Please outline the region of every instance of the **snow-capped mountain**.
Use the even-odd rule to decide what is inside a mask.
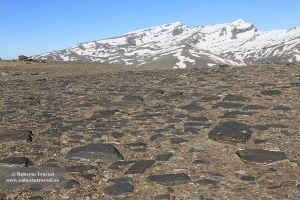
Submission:
[[[65,61],[84,60],[135,66],[166,66],[182,68],[188,67],[211,66],[218,64],[241,65],[274,62],[289,62],[300,61],[300,27],[296,27],[286,30],[260,31],[252,24],[240,19],[230,23],[201,26],[190,28],[183,23],[177,22],[135,31],[117,37],[78,44],[66,49],[42,54],[30,57],[33,59],[52,61]]]

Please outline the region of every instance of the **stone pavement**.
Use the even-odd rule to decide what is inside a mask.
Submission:
[[[0,165],[4,167],[17,166],[29,167],[50,166],[66,167],[67,181],[64,188],[43,188],[38,186],[12,190],[0,188],[0,199],[80,199],[84,200],[99,199],[153,199],[158,200],[173,199],[300,199],[300,100],[300,64],[263,64],[258,66],[238,67],[222,67],[178,69],[149,69],[125,68],[85,62],[23,64],[16,66],[9,64],[0,66]]]

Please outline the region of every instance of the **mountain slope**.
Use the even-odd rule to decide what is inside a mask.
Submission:
[[[66,49],[33,56],[30,58],[37,59],[43,59],[49,61],[65,61],[82,60],[112,63],[135,66],[164,66],[184,68],[187,67],[210,66],[218,64],[242,65],[269,62],[287,62],[300,61],[300,26],[286,30],[277,30],[265,32],[256,29],[254,25],[240,19],[230,23],[201,26],[197,26],[193,28],[189,28],[185,24],[178,22],[136,31],[130,32],[120,36],[107,39],[78,44]]]

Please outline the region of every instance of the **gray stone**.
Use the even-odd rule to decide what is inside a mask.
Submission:
[[[159,161],[167,161],[175,154],[171,153],[168,153],[164,154],[160,154],[156,156],[156,160]]]
[[[211,107],[212,108],[214,109],[217,108],[234,109],[237,109],[242,107],[245,105],[238,103],[222,102],[220,102],[216,104]]]
[[[248,181],[254,181],[255,179],[255,177],[251,176],[245,176],[241,177],[241,180]]]
[[[247,149],[243,150],[239,150],[236,152],[237,154],[242,160],[244,162],[247,164],[267,164],[279,161],[286,160],[287,158],[286,154],[283,152],[276,151],[272,151],[260,149]]]
[[[159,138],[163,136],[163,134],[156,134],[150,137],[150,141],[152,141]]]
[[[73,179],[71,179],[67,181],[64,188],[67,189],[76,188],[74,187],[79,187],[80,186],[79,182]]]
[[[171,145],[172,144],[178,144],[186,142],[188,142],[188,140],[181,138],[170,138]]]
[[[218,96],[209,96],[205,97],[202,97],[200,100],[200,101],[205,102],[216,101],[222,99]]]
[[[19,130],[17,131],[13,131],[8,134],[0,134],[0,140],[1,144],[2,142],[9,143],[18,141],[23,142],[32,142],[32,132],[28,130]]]
[[[190,182],[190,179],[188,175],[186,174],[180,173],[182,174],[171,174],[157,175],[149,176],[147,179],[147,180],[159,183],[160,184],[169,186],[174,185],[182,184]]]
[[[86,179],[91,181],[95,179],[94,178],[97,176],[94,174],[85,174],[81,176],[84,177]]]
[[[10,157],[8,158],[7,158],[0,160],[0,164],[4,166],[11,167],[13,167],[17,165],[21,165],[27,167],[31,166],[34,164],[26,157]]]
[[[251,137],[252,131],[248,130],[250,129],[250,127],[242,123],[240,123],[233,121],[228,121],[226,122],[220,122],[215,128],[210,131],[209,135],[209,139],[210,139],[223,142],[236,143],[246,143],[249,139]]]
[[[126,147],[145,147],[148,145],[146,143],[140,142],[134,142],[136,143],[132,143],[126,144]]]
[[[192,111],[200,111],[204,110],[204,108],[193,103],[183,106],[179,107],[181,109]]]
[[[275,107],[270,110],[279,111],[289,111],[292,109],[288,107],[278,106],[279,107]]]
[[[246,97],[239,95],[235,95],[230,94],[226,95],[226,97],[222,100],[225,101],[250,101],[250,99]]]
[[[257,105],[248,105],[244,107],[243,110],[257,110],[264,109],[268,109],[268,108],[263,106]]]
[[[197,184],[202,185],[216,185],[216,181],[211,179],[202,179],[194,182]]]
[[[28,197],[28,200],[42,200],[44,199],[40,196],[32,196]],[[1,200],[1,196],[0,198]]]
[[[137,162],[135,161],[115,161],[117,162],[113,162],[109,167],[111,169],[115,169],[116,170],[121,169],[118,167],[123,166],[124,166]]]
[[[265,90],[261,91],[261,94],[264,95],[270,95],[268,96],[275,95],[280,95],[283,93],[279,90]]]
[[[85,160],[97,162],[104,162],[108,160],[116,161],[117,160],[124,160],[123,156],[119,153],[119,152],[113,145],[109,144],[101,143],[97,143],[99,144],[91,144],[84,146],[77,147],[73,148],[70,152],[68,152],[65,158],[67,160],[79,160],[83,161]]]
[[[121,177],[123,178],[110,179],[109,182],[118,183],[132,182],[133,181],[132,178],[128,177]]]
[[[250,116],[254,115],[252,113],[240,111],[234,111],[230,112],[225,112],[224,115],[226,117],[235,117],[241,115]]]
[[[125,95],[122,99],[125,101],[143,101],[143,98],[140,96],[129,95]]]
[[[120,195],[126,193],[132,193],[134,189],[134,187],[129,183],[118,183],[113,185],[112,185],[104,189],[104,193],[110,195]]]
[[[154,197],[154,200],[170,200],[170,194],[164,194],[162,195],[158,195]]]
[[[85,172],[89,170],[97,170],[97,167],[90,165],[82,165],[78,166],[67,166],[66,168],[66,172],[81,173]]]
[[[124,174],[137,174],[142,173],[148,168],[153,165],[155,161],[153,160],[140,160],[137,162],[128,169]]]
[[[196,160],[194,161],[190,164],[195,164],[195,165],[199,164],[203,164],[208,163],[206,161],[202,160]]]

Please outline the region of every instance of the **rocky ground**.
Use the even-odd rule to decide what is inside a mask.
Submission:
[[[30,167],[50,166],[64,167],[66,171],[66,184],[60,188],[49,188],[37,187],[13,189],[0,188],[0,199],[80,199],[84,200],[103,199],[153,199],[157,200],[174,199],[300,199],[300,139],[299,134],[300,122],[300,63],[241,67],[224,67],[177,69],[143,69],[118,67],[85,62],[46,63],[14,62],[0,61],[0,163],[3,169],[11,166]]]

